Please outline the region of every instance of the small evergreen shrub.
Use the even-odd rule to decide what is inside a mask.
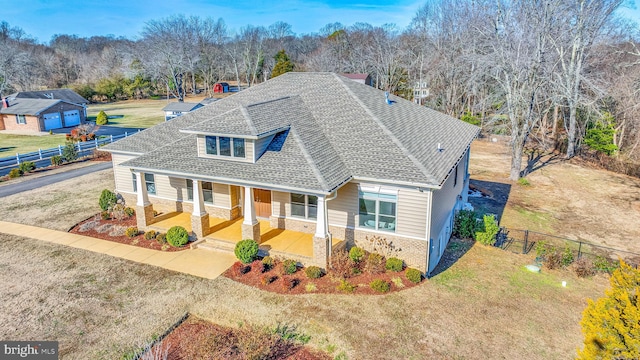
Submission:
[[[152,230],[150,230],[144,233],[144,237],[146,240],[150,240],[155,239],[157,235],[156,231]]]
[[[102,211],[107,211],[113,208],[113,207],[117,202],[117,197],[115,193],[107,189],[104,189],[101,194],[99,200],[99,205]]]
[[[22,176],[22,171],[20,169],[16,168],[12,169],[11,169],[8,175],[9,175],[9,178],[16,178]]]
[[[236,256],[242,263],[247,264],[253,262],[257,257],[259,249],[257,242],[251,239],[242,240],[236,244],[234,252]]]
[[[335,288],[337,288],[337,290],[347,293],[351,293],[354,292],[357,287],[356,285],[352,284],[345,279],[341,279],[339,285]]]
[[[157,242],[161,244],[165,244],[166,242],[166,234],[162,233],[157,233],[155,238]]]
[[[365,261],[364,267],[364,271],[373,274],[380,274],[385,272],[385,268],[386,262],[383,256],[379,254],[375,253],[369,253]]]
[[[66,162],[70,162],[75,161],[78,157],[78,153],[77,149],[75,145],[72,141],[68,141],[62,151],[62,156]]]
[[[594,269],[600,272],[606,272],[610,273],[616,270],[620,265],[620,263],[616,261],[612,261],[607,258],[603,256],[597,256],[594,262]]]
[[[319,278],[323,275],[322,271],[319,267],[315,266],[310,266],[306,268],[305,267],[305,272],[306,276],[310,279],[315,279]]]
[[[365,256],[365,252],[362,248],[355,246],[356,247],[352,247],[349,251],[349,257],[353,262],[357,263],[361,261],[364,257]]]
[[[399,277],[395,277],[391,279],[392,283],[398,288],[404,288],[405,286],[401,278]]]
[[[36,167],[35,163],[31,161],[25,161],[19,164],[19,168],[22,173],[27,173],[33,171]]]
[[[275,264],[275,262],[273,258],[269,256],[265,256],[262,260],[265,270],[269,270],[273,268]]]
[[[496,241],[496,236],[499,231],[499,227],[497,222],[495,219],[495,215],[491,214],[483,216],[484,224],[484,231],[477,231],[476,234],[475,239],[482,244],[487,245],[494,245]]]
[[[412,268],[408,268],[406,271],[406,276],[408,280],[414,283],[420,283],[422,279],[422,275],[420,271],[416,269]]]
[[[129,207],[125,207],[124,210],[125,215],[129,217],[131,217],[135,215],[135,210],[133,208]]]
[[[454,220],[453,236],[463,239],[474,238],[476,231],[478,228],[477,214],[473,211],[467,210],[461,210],[456,213]]]
[[[289,259],[283,261],[283,271],[286,275],[290,275],[295,273],[297,270],[297,266],[296,261]]]
[[[371,289],[381,293],[385,293],[389,291],[390,289],[390,284],[387,282],[381,279],[374,279],[370,284]]]
[[[96,117],[96,125],[104,125],[108,123],[108,117],[106,113],[102,110],[101,110]]]
[[[54,155],[56,156],[52,156],[50,160],[52,166],[58,166],[62,165],[63,161],[62,156],[58,155]]]
[[[391,258],[387,259],[385,267],[387,271],[388,270],[396,272],[399,272],[403,270],[403,262],[401,259],[395,258]]]
[[[573,267],[574,271],[578,277],[583,277],[581,278],[593,276],[595,274],[594,265],[592,261],[584,257],[583,257],[573,262]]]
[[[562,255],[562,259],[561,262],[563,267],[566,267],[570,265],[574,262],[574,255],[572,250],[568,247],[566,247]]]
[[[305,291],[308,292],[313,292],[317,291],[317,286],[313,283],[307,283],[305,286]]]
[[[177,247],[181,247],[187,244],[189,240],[189,235],[185,228],[178,226],[172,226],[168,231],[166,235],[166,239],[168,243],[172,246]]]
[[[128,227],[125,232],[125,235],[130,238],[132,238],[138,235],[139,233],[139,231],[137,227]]]

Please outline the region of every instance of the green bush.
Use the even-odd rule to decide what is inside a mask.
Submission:
[[[365,255],[365,250],[359,247],[352,247],[349,252],[349,257],[353,262],[357,263],[361,261],[364,257]]]
[[[392,257],[392,258],[387,259],[385,267],[388,270],[396,272],[399,272],[403,270],[403,261],[400,259]]]
[[[155,239],[155,238],[157,235],[156,231],[152,230],[150,230],[144,233],[144,237],[146,240],[150,240]]]
[[[175,247],[181,247],[188,243],[189,239],[189,235],[185,228],[178,226],[172,226],[168,231],[166,235],[166,239],[169,244]]]
[[[19,164],[19,168],[22,173],[27,173],[33,171],[36,167],[35,163],[31,161],[25,161]]]
[[[99,200],[99,205],[102,211],[106,211],[111,209],[117,202],[117,197],[115,193],[107,189],[104,189],[101,194]]]
[[[524,177],[522,177],[518,179],[517,183],[522,186],[529,186],[530,184],[530,182]]]
[[[381,293],[385,293],[389,291],[390,289],[390,285],[388,282],[381,279],[374,279],[370,284],[371,289]]]
[[[157,233],[155,238],[157,242],[161,244],[165,244],[166,242],[166,234],[162,233]]]
[[[341,279],[339,285],[335,288],[337,288],[337,290],[347,293],[352,293],[357,287],[356,285],[352,284],[345,279]]]
[[[266,256],[262,259],[262,263],[265,269],[268,270],[273,268],[275,264],[275,262],[273,258],[269,256]]]
[[[58,155],[54,155],[56,156],[52,156],[50,160],[51,161],[51,165],[55,166],[59,166],[62,165],[63,161],[62,156]]]
[[[234,252],[236,256],[242,263],[247,264],[253,262],[257,257],[259,249],[257,242],[251,239],[242,240],[236,244]]]
[[[98,113],[98,114],[96,118],[96,125],[104,125],[108,123],[108,117],[106,113],[102,110]]]
[[[16,168],[12,169],[11,169],[8,175],[10,179],[11,178],[16,178],[22,176],[22,171],[20,169]]]
[[[482,244],[487,245],[494,245],[496,241],[496,236],[499,231],[499,227],[497,222],[495,219],[495,215],[491,214],[488,214],[483,216],[484,224],[484,231],[477,231],[476,234],[475,239]]]
[[[124,213],[129,217],[133,217],[131,216],[135,215],[135,211],[134,209],[130,207],[126,207],[124,210]]]
[[[139,231],[137,227],[130,227],[126,229],[125,234],[127,237],[132,238],[138,235],[139,233]]]
[[[562,259],[561,262],[563,267],[566,267],[572,264],[573,263],[575,258],[574,257],[573,251],[568,247],[566,247],[562,255]]]
[[[473,238],[478,227],[477,215],[474,211],[466,210],[461,210],[456,213],[454,220],[453,235],[454,236],[462,239]]]
[[[315,279],[320,278],[323,274],[322,270],[319,267],[315,266],[310,266],[306,268],[305,269],[305,273],[307,277],[311,279]]]
[[[610,273],[619,268],[620,264],[618,261],[612,261],[602,256],[597,256],[593,263],[594,265],[595,270],[602,272],[606,272]]]
[[[408,268],[405,274],[408,280],[414,283],[420,283],[422,279],[422,275],[420,271],[416,269],[412,268]]]
[[[289,275],[294,274],[297,270],[297,265],[296,261],[289,259],[283,261],[283,270],[285,274]]]
[[[62,151],[62,156],[66,162],[70,162],[75,161],[78,157],[78,153],[77,148],[75,145],[72,141],[68,141]]]

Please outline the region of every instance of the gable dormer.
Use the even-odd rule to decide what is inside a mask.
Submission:
[[[207,158],[212,158],[246,162],[255,162],[254,143],[254,139],[237,136],[232,136],[224,134],[197,134],[197,141],[198,157]]]

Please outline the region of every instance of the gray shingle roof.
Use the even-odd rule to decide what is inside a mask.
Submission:
[[[352,177],[392,182],[412,183],[418,186],[440,186],[464,153],[477,133],[478,128],[446,115],[392,95],[390,106],[385,100],[384,92],[331,73],[288,73],[250,88],[185,115],[109,145],[108,150],[145,154],[122,165],[157,171],[164,171],[194,175],[198,174],[247,181],[326,192]],[[268,151],[254,164],[214,159],[197,158],[194,136],[180,131],[236,134],[241,136],[258,135],[282,127],[290,127],[282,151]],[[161,147],[169,142],[174,145]],[[438,143],[444,150],[438,151]]]
[[[173,102],[168,104],[161,110],[165,111],[169,111],[188,112],[192,111],[198,108],[203,106],[203,105],[199,103],[185,102]]]
[[[62,100],[35,99],[23,98],[17,98],[9,101],[9,107],[0,109],[1,114],[35,115],[37,115],[58,103]]]
[[[22,98],[37,99],[64,100],[71,103],[76,104],[87,104],[88,100],[85,99],[74,91],[70,89],[49,89],[51,90],[31,91],[25,91],[14,93],[7,96],[10,98],[14,98],[18,99]]]

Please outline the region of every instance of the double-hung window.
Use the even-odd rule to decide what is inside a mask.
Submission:
[[[210,182],[202,182],[203,196],[203,201],[208,204],[213,204],[213,184]],[[193,201],[193,180],[187,178],[186,182],[187,194],[187,201]]]
[[[359,226],[378,230],[395,232],[396,227],[397,205],[397,195],[376,189],[372,191],[365,191],[361,190],[359,193]]]
[[[206,147],[206,153],[210,155],[218,155],[216,141],[217,137],[213,136],[207,136],[205,137]]]
[[[133,192],[137,192],[137,178],[135,173],[132,173]]]
[[[205,136],[205,148],[206,154],[211,155],[216,155],[228,157],[241,158],[245,158],[245,139],[241,138],[233,138],[229,137]]]
[[[25,115],[16,115],[16,118],[17,124],[26,124],[26,119]]]
[[[145,172],[144,177],[145,184],[148,194],[152,194],[155,195],[156,193],[156,187],[155,183],[154,174],[146,174]]]
[[[299,217],[307,219],[317,219],[317,196],[291,193],[291,215],[294,217]]]

